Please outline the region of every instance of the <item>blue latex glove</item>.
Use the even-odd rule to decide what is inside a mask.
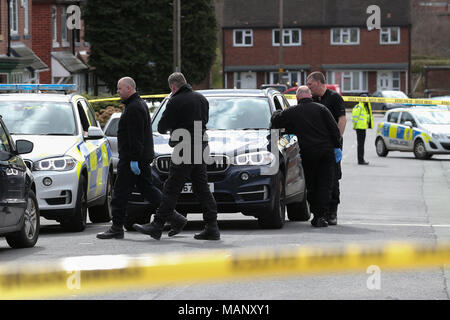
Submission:
[[[136,175],[140,175],[140,170],[138,164],[138,162],[136,161],[131,161],[130,164],[131,171]]]
[[[342,160],[343,154],[342,155],[342,150],[339,148],[335,148],[334,151],[336,162],[337,163]]]

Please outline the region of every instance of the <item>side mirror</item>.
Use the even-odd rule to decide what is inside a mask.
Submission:
[[[85,138],[88,140],[102,139],[104,137],[104,133],[103,132],[99,127],[91,126],[88,129],[88,136]]]
[[[34,146],[32,142],[27,140],[17,140],[16,142],[16,146],[17,154],[26,154],[32,152]]]
[[[413,127],[413,123],[410,121],[406,121],[405,120],[404,125],[409,127],[412,128]]]

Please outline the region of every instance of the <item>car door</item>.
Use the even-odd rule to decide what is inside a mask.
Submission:
[[[389,150],[399,150],[399,139],[397,138],[398,132],[398,123],[400,116],[400,112],[398,111],[394,111],[396,112],[390,112],[387,116],[386,123],[384,123],[382,131],[382,134],[384,138],[386,145],[387,146]]]
[[[26,182],[26,166],[23,160],[16,154],[14,142],[12,140],[2,120],[0,118],[0,228],[17,225],[19,222],[27,205]]]
[[[292,134],[285,134],[280,136],[279,145],[278,143],[281,152],[285,158],[285,192],[286,198],[292,197],[296,194],[300,193],[303,189],[302,184],[304,183],[301,168],[301,159],[297,136]],[[279,95],[275,95],[274,100],[275,107],[278,108],[285,109],[289,107],[289,103],[287,101],[283,96]]]
[[[412,151],[413,149],[413,128],[417,127],[417,124],[414,118],[410,112],[404,111],[401,114],[399,124],[397,135],[397,137],[399,141],[399,148],[402,150]],[[407,121],[411,122],[412,126],[412,127],[409,126],[405,124]]]

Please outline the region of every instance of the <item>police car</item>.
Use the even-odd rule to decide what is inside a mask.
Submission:
[[[377,155],[384,158],[391,151],[398,151],[413,152],[415,157],[419,159],[429,159],[435,154],[450,154],[450,111],[440,109],[432,107],[415,107],[411,108],[400,108],[388,111],[385,115],[382,122],[377,126],[377,136],[375,142]]]
[[[34,145],[34,152],[24,155],[25,162],[32,171],[36,185],[36,193],[41,215],[47,219],[56,220],[68,231],[83,231],[86,226],[88,208],[91,222],[107,222],[111,220],[112,175],[113,169],[110,146],[101,129],[95,117],[95,113],[87,100],[80,95],[74,94],[48,93],[5,93],[0,95],[0,112],[13,138],[30,140]],[[75,90],[75,85],[0,85],[0,91],[12,90],[16,91],[31,90],[57,90],[66,91]]]

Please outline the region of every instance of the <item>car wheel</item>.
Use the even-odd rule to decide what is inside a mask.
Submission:
[[[389,151],[386,146],[382,138],[378,137],[376,141],[376,149],[377,155],[381,157],[385,157],[388,155]]]
[[[267,212],[263,212],[261,216],[258,217],[258,223],[261,228],[270,229],[279,229],[283,227],[285,220],[285,210],[286,212],[285,201],[284,176],[281,172],[279,176],[280,176],[277,190],[274,190],[275,197],[274,202],[273,209]]]
[[[79,232],[83,231],[86,227],[87,213],[87,198],[85,178],[84,175],[81,175],[79,181],[78,189],[77,194],[76,205],[73,211],[73,216],[65,220],[61,221],[61,226],[67,231],[75,232]]]
[[[89,217],[92,223],[96,223],[109,222],[112,218],[112,210],[111,206],[112,194],[112,181],[111,172],[108,175],[107,181],[105,201],[102,205],[90,207],[89,210]]]
[[[6,240],[9,245],[13,248],[26,248],[33,247],[36,243],[38,239],[39,235],[40,225],[40,218],[38,205],[36,197],[33,191],[30,190],[28,199],[27,203],[27,207],[24,213],[24,224],[21,230],[12,234],[6,236]]]
[[[424,142],[421,140],[416,140],[416,142],[414,144],[414,156],[418,159],[425,160],[430,158],[430,156],[426,150]]]
[[[288,217],[290,221],[307,221],[310,219],[311,215],[309,207],[309,204],[307,200],[307,194],[305,189],[304,197],[303,201],[298,203],[291,203],[286,205]]]

